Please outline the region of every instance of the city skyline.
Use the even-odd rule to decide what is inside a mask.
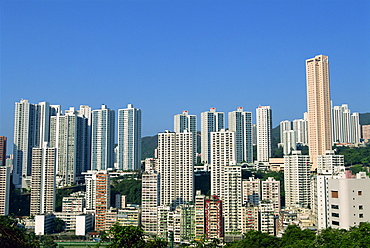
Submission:
[[[171,130],[172,116],[184,110],[198,114],[212,107],[226,113],[241,107],[251,112],[260,105],[269,105],[274,111],[273,128],[282,120],[300,118],[306,110],[305,93],[305,60],[319,54],[330,56],[330,76],[333,105],[349,104],[353,112],[368,113],[368,99],[360,97],[362,92],[369,92],[369,76],[365,71],[369,67],[370,35],[365,32],[368,21],[369,2],[321,2],[314,5],[308,2],[293,3],[281,9],[281,4],[273,2],[256,3],[194,2],[123,2],[95,2],[88,5],[81,2],[55,3],[47,2],[18,2],[2,1],[1,5],[2,55],[1,109],[0,133],[8,138],[8,149],[12,142],[14,103],[23,98],[33,103],[48,101],[52,104],[60,104],[64,110],[84,103],[95,109],[104,104],[115,110],[131,103],[143,110],[143,136],[152,136],[164,130]],[[312,13],[327,17],[319,20],[311,20]],[[322,37],[313,41],[313,35]],[[352,87],[348,93],[348,81]],[[320,31],[316,28],[320,23]]]

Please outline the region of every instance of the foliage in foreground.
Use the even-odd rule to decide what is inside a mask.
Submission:
[[[241,247],[256,248],[260,247],[273,248],[279,247],[290,248],[299,248],[303,247],[307,248],[328,247],[338,248],[351,247],[370,247],[370,223],[366,222],[367,223],[360,223],[360,225],[355,227],[351,227],[350,230],[328,228],[323,230],[317,235],[313,232],[309,230],[302,230],[297,226],[289,226],[281,238],[279,238],[265,234],[259,231],[250,231],[244,235],[246,239],[226,245],[227,248]]]
[[[146,241],[143,239],[144,233],[141,228],[133,226],[121,226],[117,224],[110,229],[109,233],[111,237],[111,241],[112,243],[108,246],[111,248],[162,248],[167,247],[167,242],[161,239],[157,239]]]
[[[35,235],[27,234],[24,228],[19,227],[17,222],[13,219],[7,216],[0,216],[0,247],[5,248],[3,247],[16,248],[28,248],[39,247],[39,243],[36,239]]]

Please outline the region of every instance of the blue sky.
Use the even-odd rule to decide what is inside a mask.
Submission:
[[[14,103],[22,98],[34,103],[44,101],[61,105],[63,110],[86,103],[96,110],[103,104],[114,110],[127,107],[128,102],[143,110],[143,136],[153,135],[166,129],[173,130],[173,115],[188,109],[190,114],[198,115],[212,107],[224,112],[234,111],[239,105],[255,114],[255,109],[260,105],[270,105],[273,111],[273,126],[278,125],[280,121],[301,118],[306,109],[305,60],[319,54],[328,55],[330,63],[331,95],[334,105],[347,103],[353,112],[370,112],[370,1],[190,1],[16,1],[4,0],[0,2],[1,13],[1,79],[0,134],[13,138]]]

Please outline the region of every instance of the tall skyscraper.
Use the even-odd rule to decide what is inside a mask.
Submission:
[[[260,162],[268,162],[270,157],[271,157],[271,140],[272,118],[272,112],[270,106],[260,106],[256,109],[257,131],[257,160]]]
[[[225,234],[239,230],[241,220],[240,217],[240,210],[242,205],[241,178],[241,166],[236,165],[235,152],[235,132],[223,129],[217,132],[211,132],[211,195],[219,196],[223,203],[222,209],[223,207],[224,226]]]
[[[33,148],[32,155],[32,172],[31,191],[31,195],[30,214],[35,215],[47,213],[55,211],[55,195],[56,187],[55,183],[56,149],[47,147],[46,143],[44,143],[44,146],[40,148]]]
[[[109,168],[113,168],[114,160],[114,141],[115,119],[115,115],[114,110],[110,110],[106,105],[102,105],[102,108],[98,110],[94,110],[92,113],[92,141],[91,160],[91,164],[92,170],[105,170]]]
[[[128,108],[118,110],[118,169],[123,170],[139,170],[141,167],[141,109],[134,108],[132,104],[128,104]]]
[[[223,176],[223,169],[227,166],[236,165],[235,152],[235,133],[228,130],[222,129],[221,131],[215,132],[211,132],[210,136],[211,146],[211,158],[210,162],[211,166],[211,195],[216,195],[222,198],[222,194],[224,187],[222,186],[223,182],[222,180]]]
[[[248,163],[253,163],[253,155],[252,132],[252,113],[243,111],[243,107],[238,107],[237,111],[229,112],[228,115],[228,122],[229,130],[235,132],[236,160],[237,163],[240,163],[244,161]]]
[[[319,55],[306,60],[306,70],[307,92],[308,122],[309,151],[313,169],[317,168],[317,164],[316,160],[318,155],[324,155],[327,150],[332,150],[331,120],[330,84],[329,77],[329,67],[328,56],[323,55]]]
[[[224,113],[222,112],[216,112],[216,108],[210,108],[210,111],[202,112],[201,115],[201,161],[206,163],[210,163],[210,155],[211,157],[210,148],[210,133],[219,131],[224,128]]]
[[[304,207],[308,207],[310,203],[311,199],[310,182],[310,157],[307,155],[301,155],[301,151],[293,151],[293,154],[288,156],[284,156],[284,180],[286,208],[290,208],[299,206]]]
[[[88,161],[88,149],[89,145],[88,134],[88,128],[87,119],[84,117],[79,115],[78,111],[75,111],[73,107],[66,111],[64,115],[59,113],[55,116],[52,116],[50,122],[50,146],[57,148],[56,171],[58,186],[72,185],[76,183],[78,178],[82,172],[87,170],[89,162]]]
[[[179,133],[183,132],[186,130],[193,133],[193,146],[194,160],[196,163],[197,145],[197,124],[196,115],[190,115],[189,116],[188,111],[183,111],[182,114],[178,114],[174,116],[174,132]]]
[[[29,100],[23,100],[15,103],[14,135],[14,147],[13,151],[14,157],[13,178],[13,182],[17,187],[26,188],[30,188],[31,176],[32,147],[42,147],[44,142],[49,142],[50,120],[50,116],[54,115],[60,111],[60,106],[55,105],[51,105],[47,102],[41,102],[38,104],[32,104],[27,101]]]
[[[163,133],[158,133],[158,165],[160,176],[160,205],[165,206],[172,204],[176,205],[186,203],[193,201],[194,192],[193,177],[193,167],[194,163],[193,158],[193,134],[185,130],[183,133],[176,133],[167,131]]]

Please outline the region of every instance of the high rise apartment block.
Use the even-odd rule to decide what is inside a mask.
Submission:
[[[332,109],[332,139],[334,143],[356,143],[360,142],[360,133],[359,114],[355,113],[351,114],[351,112],[347,104],[342,104],[342,106],[334,106]]]
[[[188,111],[183,111],[182,114],[178,114],[174,116],[174,132],[177,133],[181,133],[185,131],[186,130],[193,133],[193,147],[194,161],[196,161],[197,147],[197,120],[196,115],[189,115]]]
[[[167,131],[163,133],[158,133],[158,165],[160,176],[160,205],[166,206],[172,204],[177,205],[193,201],[194,192],[193,175],[194,158],[193,153],[193,134],[185,130],[183,133],[176,133]]]
[[[142,175],[142,202],[141,207],[142,223],[141,223],[144,231],[153,234],[157,234],[157,207],[159,206],[160,186],[159,174],[154,171],[145,171]]]
[[[293,120],[293,130],[295,131],[296,137],[296,143],[299,144],[304,145],[308,145],[308,128],[307,113],[304,113],[304,118],[302,119],[297,119]]]
[[[293,151],[293,154],[288,156],[284,156],[284,175],[285,197],[285,204],[286,208],[293,208],[299,206],[308,208],[311,199],[310,182],[310,157],[307,155],[301,155],[301,151]]]
[[[319,55],[306,60],[306,71],[307,93],[308,119],[308,127],[309,149],[310,156],[312,163],[312,169],[317,168],[317,163],[316,161],[317,155],[324,155],[326,150],[331,150],[332,146],[331,125],[331,109],[330,92],[329,69],[329,64],[328,57],[324,55]]]
[[[134,108],[132,104],[128,104],[128,108],[118,110],[118,169],[123,170],[139,170],[141,167],[141,109]]]
[[[56,116],[52,116],[50,122],[50,146],[57,148],[56,171],[58,186],[64,186],[76,184],[78,178],[82,172],[87,170],[90,163],[88,162],[89,156],[89,134],[88,119],[80,115],[73,107],[68,110],[64,114],[58,113]]]
[[[256,109],[257,131],[257,160],[260,162],[268,162],[270,157],[271,157],[271,140],[272,118],[272,112],[270,106],[260,106]]]
[[[47,147],[45,142],[44,147],[40,148],[33,148],[32,155],[32,172],[31,191],[31,195],[30,214],[33,215],[43,214],[55,211],[55,202],[56,184],[55,180],[56,160],[56,149]]]
[[[252,133],[252,113],[243,111],[243,107],[238,107],[237,111],[229,112],[228,115],[228,124],[229,130],[235,132],[235,139],[236,159],[236,163],[240,163],[244,161],[248,163],[253,163],[253,156]]]
[[[201,161],[206,163],[210,163],[211,161],[211,137],[210,139],[211,132],[215,132],[219,131],[224,128],[224,113],[222,112],[216,112],[216,108],[210,108],[210,110],[205,112],[201,112]]]
[[[106,105],[102,105],[101,109],[92,111],[92,134],[91,157],[91,170],[105,170],[109,168],[113,168],[114,160],[114,145],[115,115],[114,110],[110,110]]]

